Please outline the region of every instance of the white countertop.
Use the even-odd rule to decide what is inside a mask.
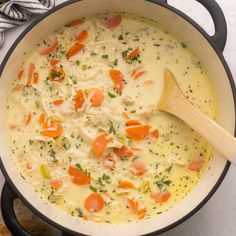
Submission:
[[[236,167],[231,166],[227,176],[218,190],[202,209],[189,219],[177,227],[161,235],[163,236],[217,236],[236,236]],[[236,21],[236,7],[235,0],[216,0],[221,7],[226,17],[228,28],[228,38],[224,54],[233,75],[236,81],[236,62],[236,29],[235,25]],[[209,15],[206,10],[193,0],[169,0],[168,2],[173,5],[177,6],[190,16],[191,16],[205,29],[211,34],[214,32],[213,24]],[[0,62],[1,62],[7,51],[18,35],[19,35],[26,26],[22,26],[10,31],[6,35],[6,41],[2,49],[0,49]],[[4,179],[0,173],[0,190],[4,182]],[[56,0],[57,4],[58,4],[67,0]]]

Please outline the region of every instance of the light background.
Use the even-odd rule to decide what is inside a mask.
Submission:
[[[231,167],[225,179],[219,189],[203,208],[188,220],[177,227],[161,235],[164,236],[236,236],[236,167],[232,166]],[[236,79],[236,0],[216,0],[221,7],[225,15],[228,26],[228,37],[224,55],[234,77]],[[214,33],[214,27],[210,16],[208,13],[200,4],[193,0],[168,0],[169,4],[173,5],[180,9],[181,9],[195,20],[211,35]],[[6,41],[2,49],[0,49],[0,62],[1,62],[9,48],[17,37],[27,25],[24,25],[6,33]],[[0,191],[5,180],[0,172]],[[57,5],[58,4],[67,0],[56,0]]]

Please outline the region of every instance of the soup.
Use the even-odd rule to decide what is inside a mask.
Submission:
[[[155,22],[134,15],[124,14],[98,15],[93,17],[73,20],[39,43],[38,47],[28,56],[17,73],[9,90],[6,109],[7,129],[12,158],[16,161],[22,176],[46,202],[50,202],[67,213],[85,220],[118,224],[151,218],[168,210],[186,196],[198,182],[206,169],[212,154],[212,148],[204,139],[176,117],[157,110],[157,104],[162,93],[164,72],[166,68],[172,71],[182,90],[189,101],[214,120],[217,113],[214,94],[208,76],[201,63],[184,42],[178,40]]]

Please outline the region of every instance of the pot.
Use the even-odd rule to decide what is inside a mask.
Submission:
[[[46,36],[56,29],[75,18],[92,15],[109,11],[124,11],[134,13],[157,21],[180,39],[188,44],[201,61],[210,76],[217,97],[219,110],[219,124],[231,133],[234,133],[235,125],[235,88],[232,76],[222,54],[226,41],[226,36],[227,32],[225,18],[218,4],[213,0],[196,0],[200,3],[208,10],[212,17],[215,27],[215,34],[210,36],[195,22],[186,15],[168,4],[166,0],[101,0],[97,1],[93,0],[85,0],[83,1],[71,0],[54,8],[46,14],[41,16],[28,26],[24,32],[19,36],[7,54],[1,66],[0,72],[1,76],[0,111],[0,128],[2,131],[0,134],[0,154],[1,158],[0,162],[0,166],[7,182],[3,189],[1,203],[3,217],[7,225],[14,235],[24,236],[29,235],[18,223],[13,212],[13,201],[16,196],[20,197],[25,204],[40,217],[50,224],[68,234],[105,236],[103,235],[121,235],[125,236],[140,235],[156,235],[172,228],[176,226],[191,216],[204,205],[218,188],[226,174],[230,165],[221,155],[215,152],[210,164],[210,168],[206,172],[195,188],[180,202],[167,212],[155,218],[135,223],[128,223],[117,225],[106,224],[82,221],[64,213],[52,205],[42,200],[32,187],[27,184],[21,176],[13,159],[9,158],[9,151],[7,143],[6,136],[4,132],[6,124],[4,112],[5,107],[6,91],[13,77],[17,72],[21,62],[36,45],[38,41]]]

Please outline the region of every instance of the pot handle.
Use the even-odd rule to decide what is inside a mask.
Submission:
[[[13,204],[14,200],[17,198],[16,194],[12,191],[8,184],[5,181],[5,183],[2,190],[1,199],[1,206],[2,216],[5,223],[7,227],[13,235],[22,236],[31,236],[20,224],[17,219],[14,211]]]
[[[226,43],[227,35],[227,26],[224,14],[223,14],[222,10],[218,4],[215,0],[195,0],[205,7],[210,14],[213,20],[215,28],[215,34],[212,36],[211,37],[215,43],[218,48],[222,51],[223,51]],[[163,3],[167,4],[168,0],[161,0]]]

